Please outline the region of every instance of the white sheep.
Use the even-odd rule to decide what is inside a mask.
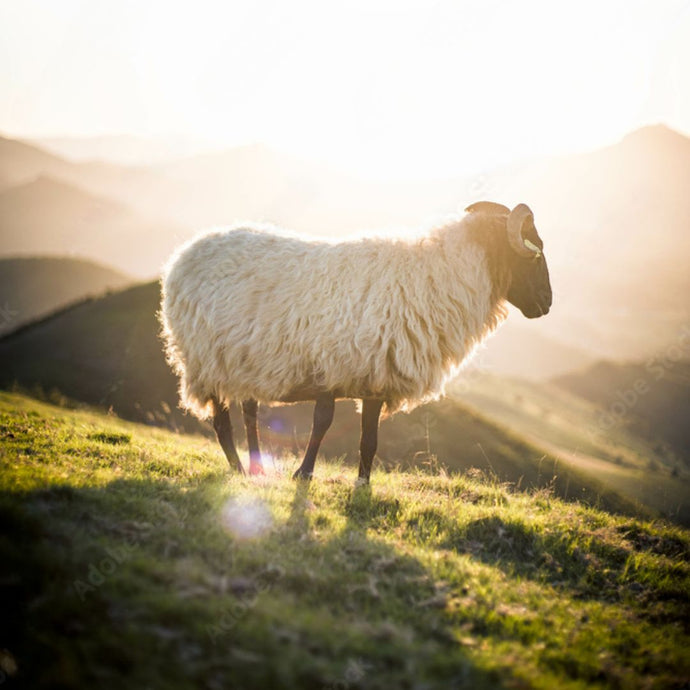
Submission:
[[[170,260],[163,274],[161,321],[168,360],[180,378],[181,405],[200,418],[212,417],[216,434],[230,464],[244,472],[235,448],[228,409],[233,401],[241,403],[247,435],[251,473],[263,473],[257,430],[257,403],[287,403],[315,400],[313,428],[305,457],[294,477],[311,478],[320,442],[331,423],[336,398],[362,399],[362,426],[359,479],[367,483],[376,449],[379,418],[384,403],[388,413],[412,408],[442,394],[446,382],[479,344],[507,315],[506,299],[515,305],[530,319],[547,313],[551,304],[551,291],[546,263],[530,209],[522,203],[513,209],[487,201],[468,206],[466,216],[451,221],[414,240],[378,238],[334,243],[304,239],[250,226],[208,232],[183,245]]]

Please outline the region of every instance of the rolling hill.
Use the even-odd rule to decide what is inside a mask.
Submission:
[[[75,400],[110,408],[126,418],[190,430],[200,429],[192,418],[183,416],[176,408],[176,383],[164,362],[155,314],[159,304],[159,289],[155,282],[134,287],[96,299],[86,300],[18,330],[0,340],[0,351],[4,364],[1,375],[4,387],[17,383],[28,388],[39,387],[46,393],[55,390]]]
[[[62,396],[108,409],[125,418],[184,431],[201,431],[211,436],[210,428],[177,409],[176,380],[163,359],[155,314],[159,304],[159,284],[149,283],[81,303],[15,332],[0,340],[0,356],[4,365],[0,374],[0,386],[8,388],[15,386],[58,401]],[[511,432],[488,415],[479,415],[459,400],[449,399],[420,408],[408,415],[398,415],[382,423],[378,456],[385,467],[441,463],[453,472],[476,467],[496,474],[500,479],[528,486],[552,485],[561,496],[570,498],[583,497],[623,511],[643,510],[636,497],[624,498],[612,486],[601,483],[594,473],[581,472],[575,464],[566,465],[515,430]],[[312,405],[260,408],[263,445],[269,457],[279,457],[286,452],[301,453],[306,446],[312,418]],[[350,402],[338,403],[335,421],[323,444],[324,455],[357,458],[359,418]],[[664,508],[656,503],[648,508],[654,513]],[[241,420],[234,416],[234,424],[241,428]],[[498,383],[494,394],[500,394],[502,384]]]
[[[98,161],[117,165],[138,166],[145,166],[164,163],[197,153],[201,149],[206,148],[203,144],[175,138],[159,138],[153,139],[128,135],[107,135],[88,137],[54,137],[35,139],[27,142],[62,158],[75,162],[89,162]]]
[[[314,482],[295,482],[288,478],[297,458],[285,455],[264,478],[245,478],[229,473],[218,447],[200,436],[182,436],[87,411],[70,411],[0,392],[0,524],[0,645],[5,685],[40,690],[123,687],[187,690],[233,688],[322,689],[327,688],[403,688],[501,690],[520,688],[590,688],[638,690],[684,687],[690,674],[690,531],[664,523],[619,516],[574,502],[561,502],[548,490],[520,491],[474,473],[450,475],[431,471],[373,473],[371,487],[353,488],[354,471],[333,462],[320,461]]]
[[[3,317],[0,323],[0,335],[46,315],[73,302],[111,290],[116,290],[134,282],[131,277],[110,268],[85,260],[62,257],[0,258],[0,294],[2,298]]]
[[[0,136],[0,189],[25,183],[32,180],[41,175],[47,175],[61,177],[68,174],[71,164],[58,156],[52,154],[39,147],[31,145],[20,140],[11,139]]]
[[[669,453],[690,467],[690,366],[690,360],[670,357],[662,353],[646,362],[619,363],[600,362],[582,371],[558,377],[553,381],[556,385],[594,403],[599,410],[598,424],[603,433],[609,433],[618,428],[634,429],[635,433],[649,440],[657,450],[656,455],[663,457]]]
[[[172,224],[152,221],[138,215],[119,202],[96,196],[53,177],[41,176],[34,180],[0,191],[0,246],[4,256],[47,254],[79,256],[107,262],[123,271],[149,278],[157,274],[164,257],[168,255],[181,238],[179,228]]]
[[[642,504],[653,508],[681,523],[690,525],[690,466],[683,459],[684,453],[677,453],[671,445],[672,440],[684,434],[689,413],[690,395],[679,395],[663,400],[663,389],[657,390],[658,413],[667,407],[671,411],[665,420],[654,427],[648,422],[645,430],[640,423],[608,424],[610,412],[596,401],[586,399],[555,383],[533,382],[475,371],[454,381],[449,388],[450,397],[473,409],[479,414],[557,459],[560,468],[571,468],[594,477],[606,487]]]

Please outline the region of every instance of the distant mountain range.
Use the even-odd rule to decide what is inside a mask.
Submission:
[[[0,259],[0,336],[86,297],[100,295],[109,290],[117,290],[134,282],[131,277],[107,267],[81,259],[51,257]]]
[[[76,162],[88,162],[99,161],[119,165],[140,166],[155,165],[196,154],[209,148],[208,144],[181,138],[159,138],[153,139],[127,135],[107,135],[88,137],[53,137],[34,139],[26,142],[62,158]]]
[[[130,271],[136,275],[158,275],[163,257],[169,253],[182,236],[173,224],[143,218],[121,202],[94,195],[57,178],[42,175],[37,178],[0,191],[0,244],[5,255],[68,255],[93,259],[111,264],[122,270]]]
[[[537,214],[538,225],[545,239],[554,285],[554,309],[537,327],[555,337],[612,359],[649,357],[676,342],[682,329],[690,322],[690,193],[690,139],[663,126],[650,126],[632,133],[617,144],[590,154],[540,161],[513,176],[505,184],[505,197],[512,202],[527,198]]]
[[[433,218],[457,211],[469,202],[483,197],[513,204],[524,200],[532,206],[546,247],[555,295],[554,306],[548,318],[521,324],[520,333],[511,324],[493,340],[489,366],[501,371],[539,373],[539,362],[544,362],[544,378],[590,364],[598,358],[638,359],[653,355],[674,342],[680,329],[690,321],[690,271],[690,195],[686,194],[690,171],[690,140],[664,126],[641,128],[613,146],[589,154],[545,159],[479,176],[419,184],[367,183],[310,162],[256,145],[169,161],[146,167],[124,166],[106,162],[71,162],[25,143],[0,138],[0,233],[3,253],[70,252],[103,261],[136,276],[153,277],[172,248],[200,227],[249,219],[272,222],[315,235],[339,235],[348,231],[394,227],[420,227]]]

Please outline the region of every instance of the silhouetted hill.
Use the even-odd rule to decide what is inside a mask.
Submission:
[[[110,408],[125,418],[190,430],[198,430],[199,426],[189,417],[184,417],[176,408],[176,383],[164,362],[155,314],[159,305],[159,289],[157,283],[148,283],[96,299],[87,300],[19,330],[0,340],[0,356],[2,360],[1,385],[7,387],[16,383],[28,389],[39,386],[46,394],[54,389],[75,400]]]
[[[597,404],[600,408],[599,429],[604,434],[616,426],[625,426],[633,429],[638,434],[658,444],[658,451],[661,456],[668,449],[690,466],[690,359],[681,360],[662,354],[643,363],[618,364],[610,362],[600,362],[584,371],[556,378],[554,382],[559,386]]]
[[[0,189],[10,186],[20,184],[33,179],[40,175],[48,175],[63,176],[71,165],[60,157],[49,153],[43,149],[18,140],[0,137]]]
[[[32,181],[3,190],[0,194],[0,247],[4,255],[29,254],[70,254],[108,262],[122,270],[151,278],[151,266],[160,266],[163,257],[171,251],[179,240],[177,228],[171,224],[156,222],[140,217],[121,203],[97,196],[52,177],[40,176]]]
[[[0,258],[0,293],[3,311],[0,321],[0,335],[85,297],[99,295],[108,290],[119,289],[134,281],[131,277],[107,267],[90,261],[65,257]]]
[[[200,146],[184,139],[170,138],[157,138],[153,139],[127,135],[107,135],[88,137],[51,137],[32,140],[30,143],[46,150],[58,156],[74,162],[90,162],[97,161],[116,165],[139,166],[159,164],[192,154],[199,150]]]

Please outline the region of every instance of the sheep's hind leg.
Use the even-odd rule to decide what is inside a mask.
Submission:
[[[212,398],[213,412],[213,425],[219,442],[231,467],[234,465],[241,474],[245,474],[245,472],[236,450],[234,442],[232,427],[228,408],[224,406],[214,397]]]
[[[377,446],[378,428],[380,412],[383,404],[383,400],[377,399],[363,399],[361,427],[360,456],[360,460],[357,485],[368,484],[370,476],[372,463],[376,452]]]
[[[257,420],[258,404],[253,398],[242,402],[243,417],[245,426],[250,459],[249,475],[259,475],[264,474],[264,470],[259,447],[258,426]]]
[[[295,479],[311,479],[317,454],[322,440],[333,420],[335,399],[332,393],[326,393],[317,397],[314,412],[312,431],[310,439],[305,456],[301,465],[292,477]]]

